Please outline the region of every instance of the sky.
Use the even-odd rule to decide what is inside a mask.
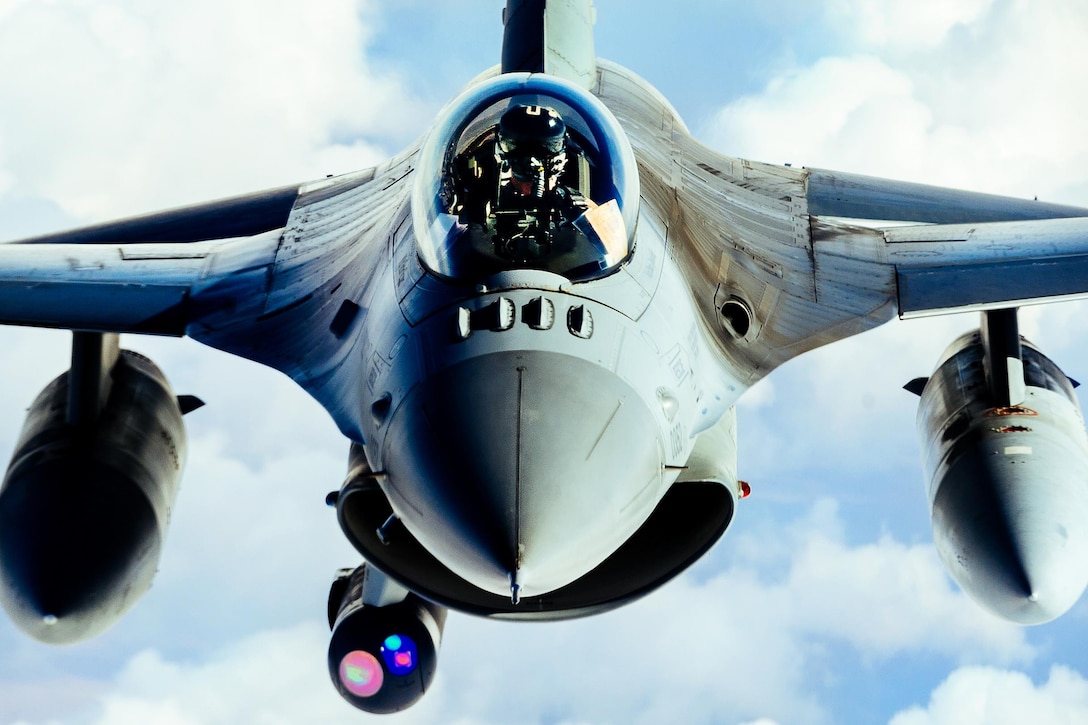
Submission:
[[[917,400],[900,386],[930,372],[945,346],[978,321],[969,314],[890,324],[791,361],[749,391],[738,407],[740,475],[753,486],[725,537],[700,563],[658,592],[613,614],[561,624],[512,625],[450,615],[435,684],[413,710],[382,718],[360,714],[338,698],[327,678],[325,603],[335,570],[359,563],[323,500],[345,475],[347,444],[322,409],[283,375],[183,340],[125,337],[122,344],[153,357],[179,392],[199,395],[208,405],[188,416],[189,460],[154,587],[120,623],[93,642],[55,649],[29,640],[0,616],[0,725],[359,723],[489,725],[884,723],[918,725],[1088,722],[1088,603],[1082,601],[1058,621],[1027,630],[1003,623],[971,603],[944,572],[933,549],[914,422]],[[502,0],[447,2],[357,0],[146,3],[130,0],[0,0],[0,240],[368,168],[421,136],[440,107],[472,78],[499,60]],[[598,0],[597,52],[642,74],[672,101],[695,136],[720,153],[759,160],[858,172],[1088,206],[1088,89],[1078,71],[1088,66],[1088,6],[1078,0],[1052,0],[1043,14],[1027,0],[805,0],[630,2]],[[68,333],[0,328],[0,451],[12,450],[26,408],[40,389],[68,366]],[[1021,329],[1073,378],[1088,380],[1088,306],[1064,303],[1021,310]]]

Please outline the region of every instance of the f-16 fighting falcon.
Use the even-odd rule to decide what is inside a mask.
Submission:
[[[746,391],[789,359],[895,319],[976,310],[979,329],[954,340],[929,377],[913,380],[935,546],[949,573],[980,606],[1013,623],[1042,624],[1070,610],[1088,584],[1088,440],[1071,378],[1019,332],[1017,307],[1088,294],[1088,209],[726,157],[698,143],[663,96],[632,72],[594,55],[592,0],[507,0],[501,61],[446,104],[423,139],[379,166],[331,178],[0,245],[0,323],[73,330],[71,366],[34,400],[0,489],[0,603],[28,635],[53,645],[86,640],[115,623],[152,584],[185,459],[184,416],[203,404],[196,396],[176,394],[153,361],[120,347],[119,334],[183,336],[282,371],[320,403],[347,439],[349,467],[342,485],[327,499],[362,563],[334,574],[328,600],[330,678],[347,702],[370,713],[398,712],[419,700],[433,681],[448,609],[506,621],[556,620],[599,614],[636,600],[677,576],[721,539],[749,488],[737,475],[736,403]]]

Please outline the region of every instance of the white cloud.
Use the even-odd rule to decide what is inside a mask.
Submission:
[[[883,48],[916,50],[919,46],[926,48],[939,45],[955,26],[968,24],[978,19],[991,6],[992,0],[847,0],[834,0],[825,6],[830,23],[855,32],[858,40],[865,44]]]
[[[776,392],[774,384],[772,380],[766,377],[761,379],[754,385],[746,391],[738,403],[738,407],[742,410],[756,410],[773,404],[776,399]]]
[[[910,78],[872,55],[851,58],[825,58],[806,68],[796,69],[772,80],[761,94],[739,98],[718,112],[706,135],[710,144],[728,153],[761,160],[828,166],[827,161],[816,161],[826,156],[871,153],[875,150],[865,137],[867,126],[879,117],[893,127],[884,126],[883,131],[902,140],[900,129],[928,125],[928,111],[913,100],[913,84]],[[893,115],[884,111],[893,105],[897,109]]]
[[[846,646],[855,660],[866,662],[936,653],[956,659],[966,654],[1001,662],[1023,662],[1034,655],[1021,630],[978,615],[972,604],[950,587],[929,547],[905,546],[887,537],[855,547],[841,541],[842,525],[831,502],[820,502],[804,518],[786,526],[785,574],[771,573],[773,562],[754,560],[724,569],[702,583],[689,575],[629,608],[593,619],[546,625],[512,625],[459,616],[449,618],[436,686],[413,708],[395,719],[400,723],[506,723],[513,713],[522,713],[524,722],[653,724],[668,721],[711,723],[735,721],[820,723],[836,721],[817,693],[824,680],[828,647]],[[106,691],[95,696],[92,723],[164,722],[195,723],[346,721],[357,716],[338,700],[326,677],[324,663],[327,629],[316,622],[258,633],[208,652],[197,662],[148,650],[130,658]],[[745,550],[780,546],[781,529],[726,541]],[[270,581],[263,592],[272,597],[279,589]]]
[[[1054,3],[1045,14],[1023,2],[991,4],[982,1],[942,4],[938,15],[927,14],[938,5],[930,2],[917,12],[913,3],[841,2],[835,15],[853,19],[836,31],[855,40],[854,53],[824,57],[809,65],[795,66],[771,80],[762,92],[734,100],[719,111],[705,131],[710,143],[724,152],[764,160],[846,170],[917,181],[1075,203],[1074,191],[1083,189],[1088,146],[1080,121],[1088,111],[1088,87],[1076,81],[1073,69],[1088,64],[1088,7],[1073,0]],[[897,52],[875,54],[874,32],[907,41]],[[946,28],[960,23],[963,33],[952,35],[913,27],[907,16]],[[912,42],[921,36],[941,41],[924,44]]]
[[[1024,673],[985,667],[964,667],[953,672],[933,693],[927,707],[914,707],[897,714],[891,719],[890,725],[1024,725],[1071,725],[1088,722],[1088,679],[1064,666],[1055,666],[1050,669],[1048,680],[1037,686]]]
[[[850,546],[844,542],[844,527],[833,500],[825,500],[815,505],[806,519],[790,526],[789,566],[782,580],[773,580],[772,591],[781,596],[781,626],[806,636],[844,640],[866,658],[884,658],[905,652],[935,652],[951,657],[984,657],[1003,662],[1026,661],[1034,656],[1033,648],[1026,643],[1023,630],[982,614],[949,581],[929,543],[906,545],[885,534],[875,541]],[[762,538],[726,541],[753,555],[753,566],[759,565],[759,552],[769,545],[773,557],[775,550],[768,531],[760,533]],[[752,609],[766,615],[766,606]],[[803,607],[792,606],[797,602],[805,602]],[[786,551],[778,547],[779,556]]]
[[[262,633],[221,649],[209,662],[200,665],[168,661],[151,649],[134,656],[119,675],[112,692],[101,699],[101,714],[93,721],[105,725],[144,725],[148,723],[210,725],[246,722],[287,725],[303,722],[340,723],[358,722],[358,714],[339,699],[328,683],[324,663],[327,640],[320,626],[309,624],[288,629]]]
[[[0,64],[8,68],[32,66],[34,73],[4,73],[0,87],[0,173],[16,179],[9,192],[19,196],[55,198],[77,220],[95,219],[302,181],[378,163],[394,149],[382,149],[360,137],[396,134],[416,125],[419,106],[392,73],[375,73],[366,60],[367,27],[359,21],[368,3],[337,0],[304,7],[293,3],[243,1],[226,7],[208,0],[183,6],[119,1],[104,5],[91,3],[23,4],[9,11],[0,27]]]
[[[746,462],[773,463],[780,470],[792,462],[800,468],[839,469],[864,470],[880,467],[901,469],[917,467],[918,457],[913,445],[904,447],[900,441],[914,442],[917,399],[901,387],[913,378],[930,376],[943,350],[962,332],[978,325],[978,315],[969,314],[905,322],[895,321],[864,334],[810,352],[784,365],[771,376],[775,393],[772,404],[758,407],[763,416],[754,416],[752,408],[742,405],[737,427],[746,444],[741,452]]]

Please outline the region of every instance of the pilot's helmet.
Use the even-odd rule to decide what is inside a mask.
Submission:
[[[518,105],[507,110],[500,119],[498,134],[498,147],[503,160],[507,162],[514,176],[527,181],[545,179],[553,181],[563,170],[566,160],[565,147],[566,125],[560,115],[554,110],[544,106]]]

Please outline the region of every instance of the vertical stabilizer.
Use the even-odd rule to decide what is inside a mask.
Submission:
[[[595,20],[595,10],[591,0],[508,0],[504,15],[504,35],[502,55],[502,72],[542,72],[562,77],[588,89],[594,84],[596,72],[596,59],[593,42],[593,27]]]

